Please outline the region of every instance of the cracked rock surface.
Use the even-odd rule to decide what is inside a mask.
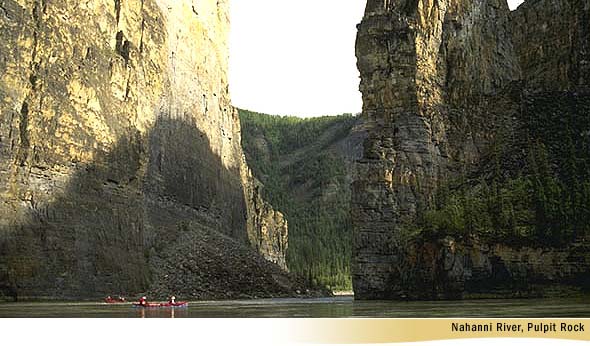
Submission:
[[[146,291],[154,281],[162,234],[178,228],[181,222],[191,222],[199,226],[186,232],[197,232],[199,227],[218,232],[220,239],[231,239],[255,256],[261,256],[286,268],[284,258],[287,245],[287,225],[281,214],[263,201],[246,164],[240,143],[240,125],[236,109],[231,106],[227,81],[228,59],[229,4],[226,0],[184,1],[160,0],[93,0],[89,1],[3,0],[0,4],[0,221],[0,290],[4,295],[17,297],[84,298]],[[228,268],[239,264],[228,261],[219,265]]]
[[[589,103],[588,84],[588,58],[590,2],[586,0],[555,0],[527,1],[512,13],[504,0],[368,0],[364,17],[359,27],[356,47],[363,99],[363,117],[369,129],[363,157],[357,164],[358,174],[353,185],[352,219],[354,224],[353,279],[355,297],[359,299],[429,299],[466,297],[472,293],[499,296],[553,294],[546,286],[570,286],[574,291],[589,283],[582,278],[590,272],[588,256],[578,256],[587,246],[586,239],[561,249],[517,248],[508,244],[483,244],[477,239],[409,239],[402,234],[404,229],[415,224],[419,211],[432,202],[437,187],[468,172],[476,172],[486,167],[486,156],[499,132],[510,138],[519,138],[519,120],[532,115],[526,110],[553,100],[567,99],[563,104],[576,105],[576,116],[582,117]],[[519,289],[505,290],[505,283]],[[545,255],[552,259],[543,266]],[[445,265],[450,257],[455,265]]]

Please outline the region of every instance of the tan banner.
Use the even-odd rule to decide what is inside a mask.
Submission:
[[[331,319],[321,320],[303,320],[295,323],[297,330],[292,332],[295,340],[306,343],[337,344],[371,344],[434,341],[442,340],[476,338],[540,338],[590,341],[590,319],[343,319],[339,320]]]

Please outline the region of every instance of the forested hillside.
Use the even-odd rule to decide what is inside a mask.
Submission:
[[[492,243],[501,242],[525,246],[559,246],[573,241],[588,232],[590,216],[590,137],[586,97],[564,93],[551,95],[551,105],[536,99],[525,103],[518,127],[505,134],[500,130],[507,127],[499,120],[494,142],[486,154],[485,164],[475,171],[468,171],[439,187],[431,203],[419,207],[417,222],[407,226],[404,231],[433,239],[450,235],[460,238],[474,236]],[[240,110],[243,134],[242,139],[247,160],[255,175],[265,186],[263,193],[278,209],[284,212],[289,223],[289,247],[287,258],[289,268],[313,282],[337,289],[351,288],[350,271],[351,246],[350,187],[354,160],[360,156],[364,134],[359,118],[349,115],[305,119],[275,116]]]
[[[255,175],[264,185],[263,193],[274,206],[285,214],[289,227],[289,247],[287,255],[287,263],[291,271],[302,275],[313,283],[325,285],[333,289],[351,289],[350,268],[352,227],[350,217],[350,186],[352,179],[352,163],[360,154],[364,133],[359,124],[358,118],[349,114],[337,116],[304,119],[300,118],[275,116],[240,110],[242,130],[242,142],[247,160]]]
[[[516,244],[543,246],[560,246],[571,242],[590,231],[590,121],[588,117],[590,106],[586,95],[565,92],[544,94],[526,99],[522,108],[522,116],[516,129],[507,134],[496,128],[497,137],[487,155],[487,162],[479,171],[468,173],[440,188],[433,204],[429,206],[419,215],[418,230],[434,236],[448,234],[457,236],[474,235],[493,241],[500,241]]]

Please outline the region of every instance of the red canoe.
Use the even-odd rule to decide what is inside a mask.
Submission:
[[[188,302],[179,302],[173,303],[167,302],[165,303],[147,303],[143,305],[138,303],[133,303],[133,306],[139,308],[156,308],[177,307],[188,307]]]

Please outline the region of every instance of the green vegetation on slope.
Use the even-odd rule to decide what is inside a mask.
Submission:
[[[302,275],[314,284],[324,285],[334,289],[351,289],[350,267],[352,227],[350,217],[350,198],[351,164],[346,162],[346,154],[338,150],[337,143],[346,139],[358,119],[350,115],[304,119],[295,117],[279,117],[240,110],[240,115],[242,130],[242,143],[248,163],[256,177],[265,185],[264,194],[268,201],[277,209],[284,213],[289,223],[289,247],[287,257],[288,266],[292,272]]]
[[[476,235],[485,240],[516,245],[562,246],[590,231],[590,107],[588,96],[565,93],[543,94],[524,101],[516,130],[500,122],[494,130],[494,142],[478,170],[440,186],[429,203],[420,207],[417,222],[407,226],[408,232],[434,238],[450,235],[457,237]],[[265,184],[265,197],[279,210],[285,213],[289,224],[289,238],[288,265],[291,270],[308,278],[311,282],[329,286],[334,289],[351,289],[350,268],[352,227],[350,217],[350,184],[353,158],[339,150],[337,144],[348,140],[358,119],[350,115],[306,119],[266,115],[240,110],[243,145],[249,164],[257,178]]]
[[[590,231],[590,117],[590,108],[587,97],[563,93],[539,96],[525,103],[517,142],[498,134],[491,153],[487,171],[476,179],[463,178],[439,189],[432,204],[420,213],[417,230],[435,236],[446,234],[458,236],[476,234],[488,239],[518,244],[557,246],[566,244]],[[511,162],[519,162],[511,167],[504,167]]]

